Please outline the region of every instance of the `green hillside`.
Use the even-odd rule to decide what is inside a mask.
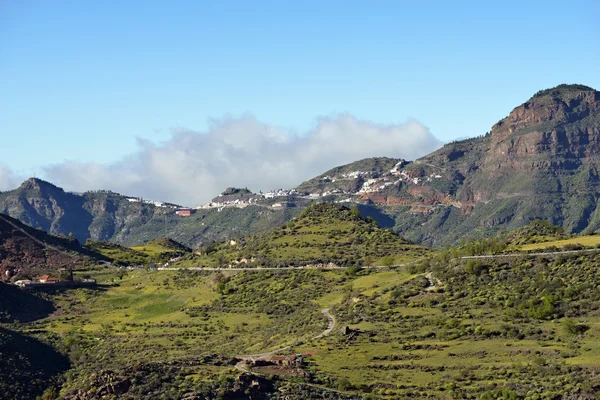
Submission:
[[[15,286],[4,283],[0,283],[0,323],[8,323],[17,321],[24,322],[28,322],[46,317],[55,310],[52,302],[35,293],[24,291]]]
[[[89,240],[86,243],[85,248],[103,255],[107,259],[112,261],[120,265],[145,265],[158,262],[165,262],[172,258],[183,256],[191,252],[191,249],[171,239],[161,238],[157,238],[146,243],[132,248],[109,242],[101,242]]]
[[[392,231],[378,227],[374,220],[364,220],[358,210],[332,204],[324,203],[314,205],[304,210],[302,214],[283,225],[260,234],[225,242],[211,244],[200,249],[202,255],[195,255],[181,264],[183,266],[223,266],[236,264],[243,262],[253,266],[299,266],[309,264],[324,264],[333,263],[340,266],[351,266],[397,264],[429,254],[429,250],[421,246],[411,244]]]
[[[149,390],[165,398],[182,398],[186,392],[209,398],[238,395],[253,390],[258,398],[275,398],[283,391],[293,398],[361,398],[384,399],[409,398],[515,398],[563,398],[598,395],[600,385],[595,371],[600,367],[600,310],[598,254],[570,255],[546,258],[529,257],[491,260],[449,260],[448,252],[417,264],[391,270],[363,270],[352,274],[344,270],[262,270],[235,272],[175,271],[134,271],[106,291],[80,290],[54,294],[53,301],[64,313],[36,322],[20,325],[23,329],[47,330],[60,336],[70,346],[73,365],[61,393],[91,398],[111,381],[124,391],[119,397],[140,400]],[[248,381],[236,366],[239,354],[258,354],[290,345],[281,354],[304,354],[302,375],[284,367],[245,366]],[[314,339],[328,325],[320,310],[327,308],[337,321],[332,334]],[[262,382],[258,387],[250,385],[253,380]]]

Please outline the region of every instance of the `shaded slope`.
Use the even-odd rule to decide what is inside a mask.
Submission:
[[[97,259],[98,255],[81,247],[77,240],[58,237],[50,235],[40,230],[34,229],[6,215],[0,214],[0,279],[7,280],[21,274],[30,275],[50,269],[67,268],[82,264],[92,257]]]
[[[54,311],[54,307],[51,302],[40,297],[35,293],[29,291],[25,291],[15,286],[3,283],[0,283],[0,323],[13,322],[17,321],[22,322],[30,322],[47,316]]]
[[[67,358],[56,351],[53,347],[34,338],[0,327],[0,399],[27,400],[35,398],[43,393],[45,389],[57,383],[58,376],[69,368],[69,362]]]

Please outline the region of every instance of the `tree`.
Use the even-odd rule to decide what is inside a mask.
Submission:
[[[357,265],[353,265],[349,267],[348,266],[346,273],[350,276],[356,276],[361,269],[361,267]]]
[[[394,265],[395,260],[393,256],[390,255],[383,257],[382,261],[381,261],[383,266],[390,267]]]

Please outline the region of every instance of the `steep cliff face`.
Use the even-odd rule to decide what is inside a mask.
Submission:
[[[561,85],[554,88],[539,92],[492,127],[491,131],[479,137],[450,143],[430,154],[413,162],[393,160],[377,171],[364,161],[365,168],[361,173],[367,185],[358,193],[360,200],[376,207],[396,219],[395,228],[408,238],[418,242],[438,246],[455,243],[465,236],[486,236],[499,229],[515,229],[537,218],[545,219],[562,226],[569,232],[600,229],[600,174],[600,92],[582,85]],[[316,183],[324,182],[331,186],[330,172],[309,182],[317,189]],[[331,171],[347,171],[349,166],[343,166]]]
[[[524,225],[534,218],[547,219],[571,232],[600,229],[600,181],[598,171],[600,167],[600,92],[582,85],[561,85],[538,93],[525,103],[517,107],[506,117],[493,126],[485,136],[451,144],[415,162],[440,171],[446,181],[454,183],[444,190],[451,200],[452,207],[444,207],[441,200],[425,219],[401,222],[402,228],[410,231],[407,237],[433,244],[453,243],[465,235],[482,236],[500,228],[511,229]]]
[[[494,125],[491,131],[488,150],[482,160],[480,171],[481,177],[477,176],[469,186],[483,200],[492,199],[500,194],[516,194],[515,182],[506,183],[506,177],[512,177],[509,181],[513,181],[518,177],[521,182],[517,187],[523,188],[527,192],[532,193],[528,188],[529,183],[541,178],[545,182],[546,190],[543,185],[534,185],[534,192],[556,192],[564,183],[561,178],[574,175],[591,169],[594,175],[600,159],[600,93],[590,88],[573,85],[569,86],[565,85],[541,93],[515,109],[504,119]],[[587,184],[598,184],[593,179]]]

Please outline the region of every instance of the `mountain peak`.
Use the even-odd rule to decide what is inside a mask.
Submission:
[[[512,110],[510,114],[492,127],[492,138],[501,141],[519,135],[536,132],[540,134],[552,133],[559,129],[563,129],[567,125],[572,125],[590,117],[600,114],[600,92],[587,86],[575,84],[571,85],[563,84],[552,88],[539,91],[531,99]]]
[[[21,184],[20,188],[26,190],[39,190],[45,188],[51,188],[49,189],[64,191],[51,183],[38,178],[33,177],[28,179]]]
[[[559,97],[563,95],[578,92],[598,92],[593,88],[587,86],[579,84],[561,84],[551,88],[539,91],[532,96],[531,100],[542,97],[552,95],[550,96]]]

